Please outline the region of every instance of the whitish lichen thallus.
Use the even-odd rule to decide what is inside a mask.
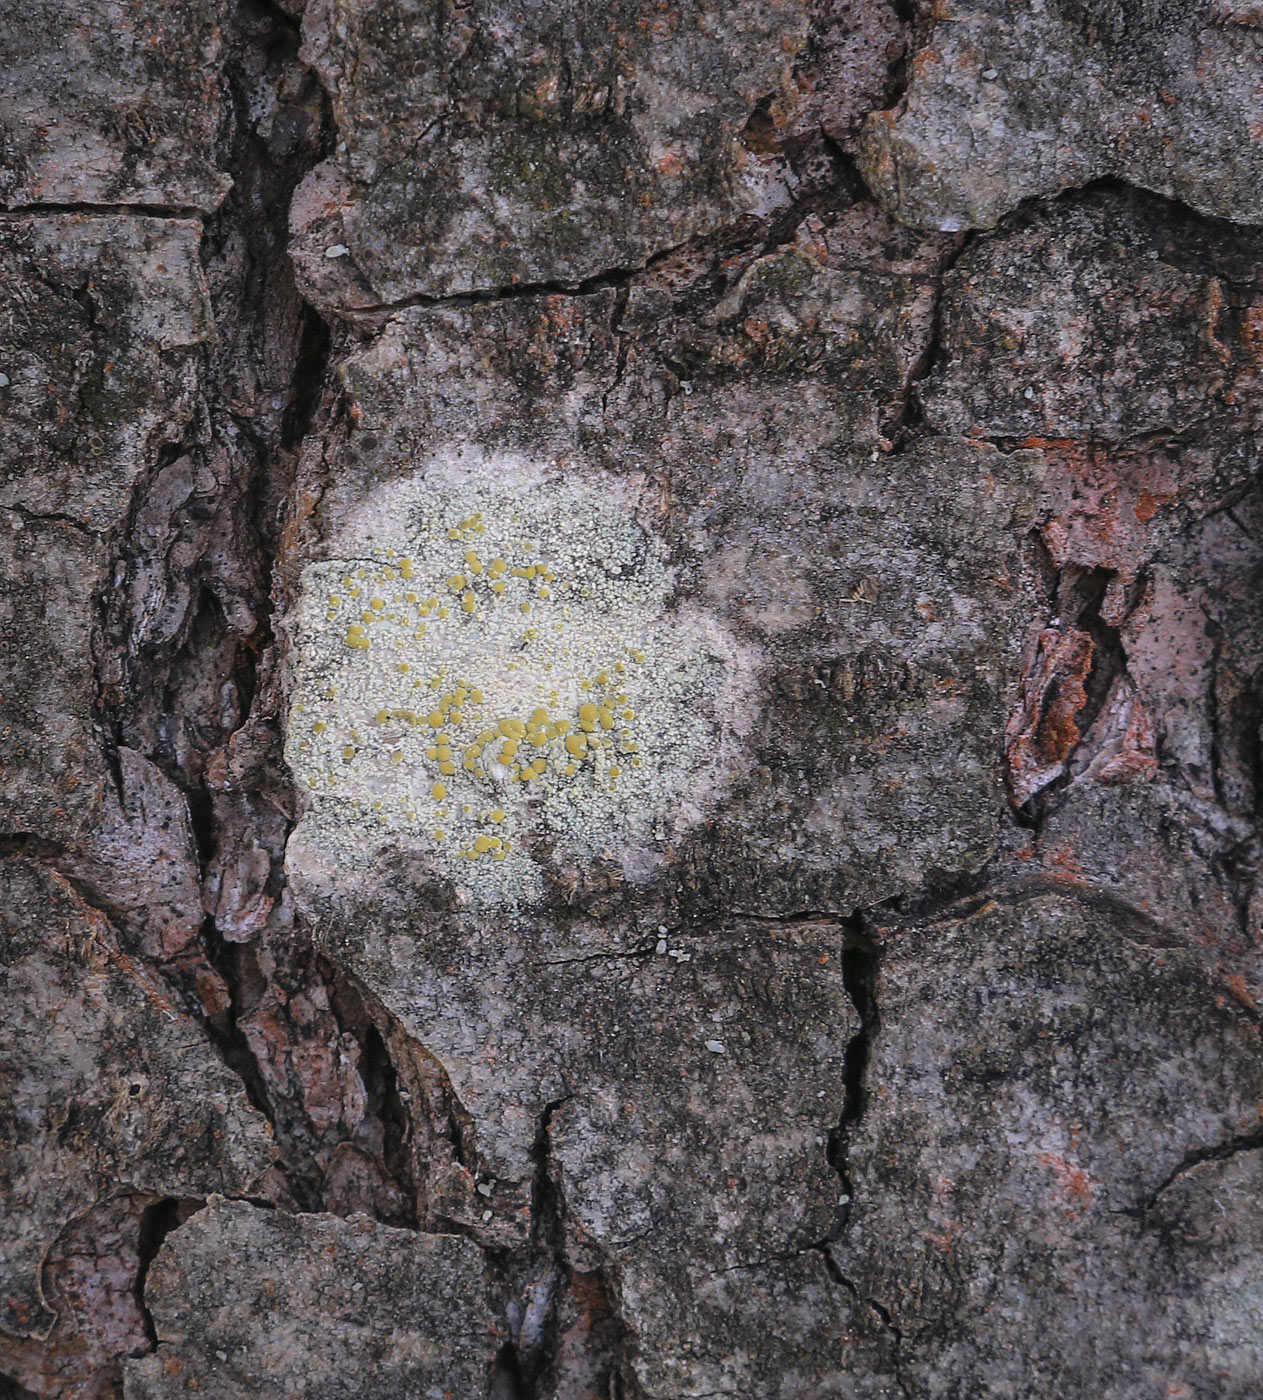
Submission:
[[[727,770],[726,742],[739,726],[741,651],[711,618],[669,605],[673,581],[660,542],[639,524],[625,489],[551,483],[543,477],[506,482],[503,475],[436,484],[431,477],[393,490],[360,521],[353,556],[308,567],[295,628],[295,684],[287,737],[287,759],[308,800],[303,833],[335,857],[361,859],[367,847],[391,843],[423,848],[475,906],[515,905],[535,899],[543,887],[534,845],[543,836],[562,858],[605,854],[635,867],[683,826],[699,819]]]

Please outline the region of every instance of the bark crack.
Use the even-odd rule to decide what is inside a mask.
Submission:
[[[100,217],[123,216],[179,220],[203,220],[213,212],[196,206],[142,203],[74,202],[67,203],[43,202],[0,207],[0,217],[83,215]]]
[[[1263,1150],[1263,1129],[1257,1129],[1250,1133],[1236,1136],[1218,1144],[1189,1151],[1158,1185],[1135,1205],[1114,1212],[1137,1219],[1143,1226],[1147,1224],[1149,1215],[1156,1207],[1162,1196],[1190,1172],[1206,1162],[1227,1161],[1244,1153]]]
[[[827,1157],[841,1185],[837,1215],[825,1242],[836,1241],[844,1235],[851,1216],[855,1188],[850,1159],[850,1144],[852,1135],[864,1116],[869,1096],[867,1078],[874,1042],[881,1025],[876,993],[879,955],[876,940],[858,912],[845,927],[846,942],[842,956],[843,983],[859,1020],[859,1028],[847,1043],[844,1059],[844,1101],[838,1121],[827,1139]]]
[[[0,505],[0,510],[6,511],[18,516],[24,523],[33,524],[59,523],[67,526],[86,538],[94,542],[98,541],[101,537],[100,533],[93,530],[76,517],[64,512],[36,512],[16,504]]]
[[[882,426],[880,431],[893,453],[905,452],[920,435],[938,436],[938,432],[928,424],[920,398],[920,385],[928,379],[943,360],[943,312],[945,283],[948,276],[981,235],[976,230],[959,235],[936,275],[928,280],[934,289],[930,323],[925,342],[906,374],[899,399],[891,416]]]
[[[829,1164],[837,1175],[841,1188],[835,1221],[828,1234],[805,1248],[819,1255],[830,1278],[853,1297],[889,1343],[892,1375],[902,1394],[911,1395],[902,1372],[903,1334],[888,1308],[867,1294],[842,1271],[835,1248],[846,1235],[854,1207],[855,1183],[850,1153],[852,1139],[867,1110],[870,1094],[868,1079],[875,1039],[880,1032],[881,1019],[877,995],[880,955],[877,935],[858,910],[844,925],[846,942],[843,953],[843,981],[859,1021],[859,1028],[847,1043],[844,1062],[845,1100],[837,1123],[828,1136],[826,1150]]]
[[[415,293],[399,299],[350,308],[337,308],[336,316],[355,319],[389,316],[410,309],[458,309],[491,302],[552,296],[576,297],[591,296],[607,290],[622,290],[629,287],[636,279],[690,246],[692,239],[656,252],[641,265],[603,270],[584,278],[571,281],[552,280],[488,288],[477,288],[464,292],[442,295]]]

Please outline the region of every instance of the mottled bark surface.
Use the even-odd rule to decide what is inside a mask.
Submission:
[[[80,1399],[971,1400],[1250,1400],[1263,1392],[1263,733],[1263,196],[1263,40],[1256,6],[1135,0],[735,0],[424,4],[417,0],[32,1],[0,29],[0,1397]]]

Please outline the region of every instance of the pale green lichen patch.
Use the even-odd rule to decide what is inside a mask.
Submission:
[[[541,893],[541,841],[563,858],[614,857],[636,874],[682,826],[699,819],[732,764],[727,749],[751,698],[740,651],[711,618],[667,609],[673,581],[659,542],[635,520],[635,502],[624,489],[548,480],[528,471],[506,476],[502,463],[494,481],[475,473],[437,484],[433,475],[391,490],[357,521],[353,556],[309,566],[294,627],[295,677],[286,756],[308,803],[303,837],[348,860],[391,840],[424,850],[476,907],[529,902]]]

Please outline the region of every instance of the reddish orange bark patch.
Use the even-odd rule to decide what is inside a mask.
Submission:
[[[1064,773],[1065,763],[1082,736],[1076,718],[1087,702],[1085,682],[1091,667],[1094,649],[1090,634],[1079,630],[1047,628],[1040,636],[1034,664],[1023,679],[1019,702],[1006,725],[1006,752],[1009,786],[1014,804],[1018,806]]]
[[[1040,533],[1057,566],[1076,565],[1087,568],[1108,568],[1118,573],[1124,584],[1135,577],[1149,551],[1149,524],[1163,508],[1175,501],[1180,491],[1176,464],[1159,452],[1128,452],[1090,444],[1028,438],[1027,445],[1041,447],[1047,463],[1044,491],[1051,509]]]
[[[1046,1152],[1038,1155],[1036,1160],[1054,1174],[1059,1189],[1075,1213],[1090,1206],[1095,1198],[1097,1190],[1096,1184],[1081,1168],[1055,1153]]]

